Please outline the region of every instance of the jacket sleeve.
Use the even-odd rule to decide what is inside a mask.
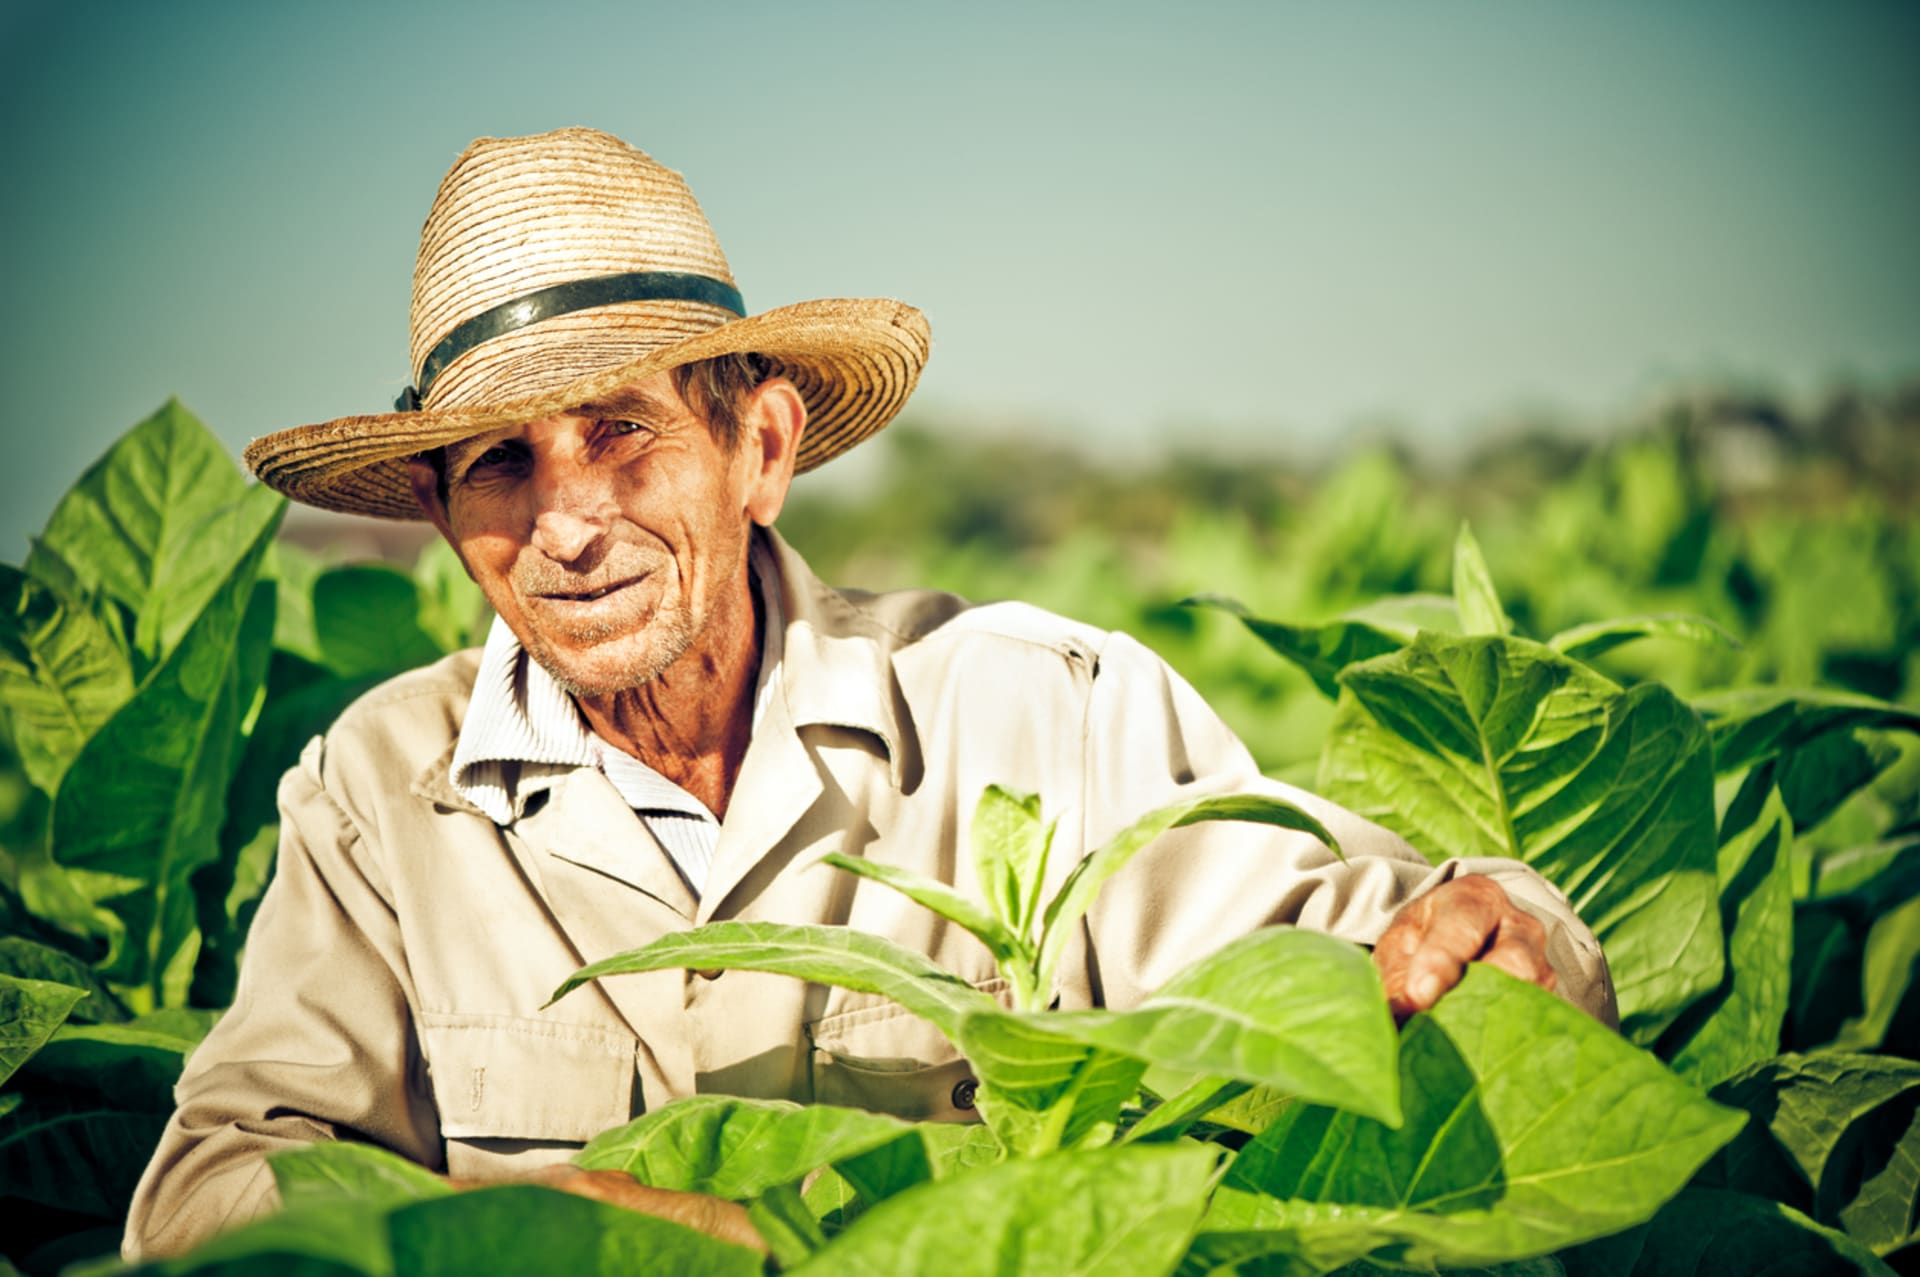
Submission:
[[[1225,792],[1258,792],[1289,800],[1315,816],[1339,841],[1345,862],[1309,834],[1237,822],[1206,822],[1170,831],[1142,853],[1101,892],[1088,918],[1088,939],[1102,999],[1108,1006],[1132,1006],[1193,961],[1257,927],[1288,922],[1371,946],[1399,908],[1456,876],[1481,873],[1498,881],[1517,905],[1544,923],[1560,996],[1613,1026],[1619,1020],[1601,946],[1559,891],[1524,863],[1501,857],[1455,858],[1435,866],[1402,838],[1324,799],[1261,775],[1247,750],[1197,693],[1153,653],[1119,633],[1104,645],[1091,687],[1085,730],[1085,850],[1098,847],[1141,813],[1178,799]]]
[[[357,829],[320,784],[320,741],[315,741],[280,785],[281,838],[276,871],[250,930],[234,1004],[191,1056],[175,1089],[177,1107],[134,1195],[122,1251],[130,1261],[175,1253],[278,1205],[278,1195],[265,1156],[317,1140],[341,1138],[377,1143],[436,1169],[443,1156],[439,1130],[409,1012],[407,969],[394,912]]]

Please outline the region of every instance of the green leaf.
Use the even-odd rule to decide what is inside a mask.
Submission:
[[[133,645],[145,665],[155,664],[171,651],[263,531],[285,508],[285,499],[265,487],[250,486],[217,438],[174,400],[122,437],[64,496],[26,561],[29,573],[83,595],[101,593],[127,606],[134,619]]]
[[[1746,1068],[1779,1054],[1790,989],[1793,929],[1790,853],[1793,825],[1767,766],[1752,772],[1723,823],[1719,853],[1720,917],[1726,940],[1726,969],[1719,987],[1689,1007],[1661,1038],[1658,1052],[1679,1073],[1705,1089]]]
[[[1698,615],[1674,612],[1637,615],[1578,625],[1557,633],[1547,640],[1548,646],[1572,658],[1589,661],[1628,642],[1651,637],[1675,638],[1698,643],[1740,648],[1739,640],[1716,622]]]
[[[1875,841],[1828,852],[1812,862],[1808,900],[1829,901],[1851,898],[1870,916],[1879,916],[1920,894],[1920,845],[1920,829],[1905,829]]]
[[[0,1117],[0,1199],[10,1198],[107,1219],[124,1219],[136,1183],[157,1144],[172,1107],[138,1111],[117,1100],[83,1088],[62,1086],[28,1088],[16,1109]]]
[[[1393,1020],[1372,961],[1360,947],[1314,931],[1276,927],[1253,932],[1186,969],[1132,1010],[1048,1012],[1017,1016],[983,1011],[963,1022],[963,1044],[978,1023],[988,1018],[1016,1019],[1052,1035],[1181,1072],[1260,1084],[1398,1125],[1397,1043]],[[969,1050],[969,1057],[989,1082],[981,1061]]]
[[[388,1218],[395,1272],[414,1277],[470,1277],[478,1273],[552,1273],[580,1277],[629,1277],[636,1273],[657,1273],[688,1277],[760,1277],[763,1259],[756,1252],[713,1239],[680,1224],[590,1199],[535,1186],[502,1186],[462,1192],[397,1208]]]
[[[1750,1111],[1756,1120],[1715,1160],[1702,1182],[1780,1199],[1884,1252],[1916,1237],[1915,1213],[1920,1195],[1920,1127],[1915,1124],[1916,1107],[1920,1105],[1920,1062],[1875,1055],[1823,1053],[1780,1056],[1715,1089],[1715,1098]]]
[[[585,1170],[620,1170],[653,1187],[704,1193],[737,1201],[753,1198],[776,1186],[795,1183],[822,1166],[854,1158],[900,1139],[913,1128],[898,1119],[857,1109],[700,1094],[672,1102],[632,1122],[598,1135],[572,1161]]]
[[[395,1269],[382,1211],[375,1206],[342,1203],[275,1212],[218,1235],[181,1258],[156,1261],[123,1270],[127,1277],[183,1277],[187,1274],[217,1274],[229,1277],[395,1277]]]
[[[43,981],[0,975],[0,1084],[4,1084],[14,1072],[41,1048],[86,993],[84,989]]]
[[[106,905],[124,921],[129,941],[108,971],[111,979],[150,987],[161,1006],[183,1003],[198,938],[193,872],[217,858],[227,785],[236,759],[240,725],[263,678],[272,625],[272,593],[253,589],[258,565],[272,534],[271,524],[259,530],[224,582],[164,662],[153,670],[131,699],[87,743],[55,796],[52,827],[53,857],[68,874],[83,873],[94,903]]]
[[[1715,693],[1696,698],[1693,705],[1708,721],[1712,735],[1716,771],[1726,775],[1800,748],[1828,733],[1866,727],[1920,732],[1920,712],[1874,698],[1826,690],[1755,687]]]
[[[1876,1049],[1883,1046],[1914,986],[1914,975],[1920,964],[1920,897],[1908,901],[1873,921],[1864,944],[1861,964],[1862,1012],[1842,1025],[1832,1044],[1844,1050],[1859,1051]]]
[[[456,552],[444,538],[435,537],[422,549],[412,570],[419,600],[418,626],[444,652],[453,652],[483,644],[492,618],[483,593],[467,574]]]
[[[1453,564],[1453,592],[1463,631],[1469,635],[1505,635],[1512,632],[1512,625],[1505,613],[1479,545],[1467,523],[1462,522],[1456,537]]]
[[[1872,784],[1899,755],[1887,742],[1876,742],[1879,748],[1870,748],[1850,732],[1827,732],[1779,757],[1778,784],[1796,828],[1805,831],[1821,824],[1854,794]]]
[[[1684,1185],[1697,1167],[1739,1129],[1744,1118],[1699,1095],[1652,1058],[1555,996],[1476,963],[1453,991],[1406,1027],[1399,1061],[1406,1122],[1396,1131],[1370,1118],[1296,1105],[1242,1151],[1226,1181],[1240,1196],[1222,1196],[1208,1220],[1208,1231],[1275,1230],[1292,1235],[1286,1244],[1330,1267],[1387,1246],[1394,1262],[1445,1266],[1502,1262],[1534,1256],[1643,1222]]]
[[[1717,861],[1711,756],[1700,720],[1662,687],[1647,684],[1626,691],[1583,666],[1525,639],[1423,635],[1407,650],[1348,668],[1321,762],[1319,787],[1326,796],[1405,836],[1437,863],[1451,856],[1505,856],[1525,860],[1564,892],[1608,953],[1625,1030],[1637,1041],[1651,1041],[1686,1004],[1720,983],[1723,941],[1717,923]]]
[[[1170,829],[1212,820],[1233,820],[1266,824],[1310,833],[1339,855],[1338,843],[1330,832],[1308,813],[1285,801],[1260,795],[1232,794],[1176,802],[1147,813],[1077,864],[1045,909],[1038,967],[1040,988],[1046,988],[1072,934],[1092,904],[1102,885],[1156,838]]]
[[[765,1242],[776,1262],[783,1268],[793,1268],[827,1244],[826,1234],[797,1190],[789,1184],[772,1187],[748,1204],[749,1221]]]
[[[869,1209],[813,1260],[792,1271],[797,1274],[890,1277],[905,1273],[940,1273],[947,1277],[1064,1277],[1074,1274],[1146,1274],[1170,1272],[1180,1257],[1202,1208],[1215,1153],[1202,1145],[1178,1144],[1127,1146],[1009,1162],[913,1188]]]
[[[1687,1188],[1646,1224],[1562,1253],[1567,1277],[1698,1277],[1702,1274],[1754,1275],[1759,1274],[1863,1274],[1872,1277],[1892,1277],[1893,1272],[1868,1249],[1839,1232],[1825,1228],[1785,1204],[1750,1195],[1705,1188]]]
[[[442,647],[424,632],[420,623],[421,600],[413,578],[395,568],[377,564],[355,564],[324,570],[314,584],[312,605],[316,640],[322,664],[338,677],[351,680],[392,674],[433,662],[443,654]]]
[[[985,945],[1003,971],[1013,971],[1029,962],[1027,947],[1007,925],[984,908],[938,880],[887,863],[848,856],[838,852],[830,852],[820,858],[822,863],[886,885],[970,932]]]
[[[1016,794],[997,785],[989,785],[977,803],[969,830],[976,876],[995,914],[1017,940],[1027,939],[1038,909],[1038,896],[1043,886],[1052,830],[1042,826],[1040,800],[1038,794]]]
[[[419,1165],[385,1149],[359,1143],[323,1140],[272,1155],[268,1162],[285,1210],[305,1210],[317,1205],[352,1205],[387,1208],[446,1195],[454,1191],[445,1181]]]
[[[1213,1111],[1250,1092],[1253,1088],[1247,1084],[1216,1077],[1203,1076],[1175,1094],[1156,1104],[1126,1130],[1121,1142],[1164,1140],[1184,1134]]]
[[[50,794],[87,739],[133,694],[131,665],[113,630],[86,604],[8,565],[0,564],[0,698],[28,780]]]
[[[1009,1013],[995,1009],[972,1012],[961,1020],[957,1041],[981,1083],[977,1103],[990,1128],[1011,1152],[1037,1155],[1086,1142],[1101,1143],[1127,1102],[1135,1096],[1146,1065],[1138,1058],[1083,1043],[1050,1031],[1056,1013]]]
[[[24,979],[51,981],[85,990],[85,997],[73,1008],[70,1019],[75,1022],[116,1022],[128,1018],[125,1010],[88,964],[65,952],[22,937],[0,937],[0,974]]]
[[[935,1025],[951,1039],[966,1011],[998,1005],[991,998],[911,949],[848,928],[731,921],[710,924],[667,935],[643,947],[604,959],[576,972],[554,992],[554,1001],[589,980],[625,973],[677,968],[758,970],[794,976],[801,979],[886,996]]]
[[[1337,674],[1351,664],[1400,649],[1415,636],[1416,625],[1400,625],[1384,618],[1380,620],[1363,619],[1351,613],[1332,622],[1316,625],[1294,625],[1249,616],[1243,604],[1221,595],[1197,595],[1182,601],[1184,605],[1213,607],[1239,616],[1246,628],[1274,652],[1298,666],[1311,678],[1317,688],[1331,699],[1338,696]],[[1451,600],[1443,601],[1449,617],[1453,614]]]
[[[168,1113],[174,1105],[173,1090],[188,1056],[211,1027],[213,1012],[167,1011],[140,1017],[125,1023],[63,1026],[27,1067],[32,1076],[69,1090],[85,1090],[108,1098],[122,1108]]]

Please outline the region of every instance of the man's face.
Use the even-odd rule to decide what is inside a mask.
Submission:
[[[647,683],[721,627],[753,624],[745,565],[752,523],[763,513],[767,480],[764,452],[751,427],[741,448],[728,454],[675,391],[670,375],[662,373],[627,387],[598,404],[476,437],[447,448],[442,528],[493,607],[535,659],[576,697],[602,697]]]

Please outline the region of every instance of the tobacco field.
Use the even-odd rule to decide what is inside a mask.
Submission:
[[[978,937],[1006,977],[1004,1002],[877,938],[833,928],[717,922],[596,963],[568,982],[661,968],[756,969],[888,995],[952,1039],[978,1078],[978,1124],[911,1123],[865,1111],[708,1095],[666,1105],[593,1140],[575,1162],[745,1204],[769,1256],[603,1204],[521,1184],[461,1192],[381,1149],[339,1141],[274,1159],[285,1210],[142,1272],[336,1273],[1285,1274],[1416,1272],[1605,1275],[1920,1272],[1920,519],[1920,388],[1795,416],[1765,402],[1700,398],[1596,440],[1514,435],[1449,468],[1370,448],[1318,467],[1191,456],[1135,466],[897,426],[859,488],[799,488],[780,527],[824,579],[870,588],[930,585],[980,599],[1017,598],[1141,638],[1188,678],[1245,738],[1264,770],[1386,824],[1428,856],[1515,856],[1559,886],[1607,949],[1623,1020],[1617,1034],[1551,995],[1479,966],[1435,1008],[1396,1027],[1365,950],[1316,933],[1275,927],[1232,940],[1129,1011],[1048,1011],[1051,966],[1102,885],[1165,828],[1198,820],[1254,821],[1325,833],[1284,801],[1229,796],[1158,810],[1049,880],[1051,812],[1012,775],[980,796],[967,847],[983,899],[858,858],[828,862],[898,890]],[[183,407],[171,403],[129,432],[68,491],[21,564],[0,572],[0,1273],[113,1273],[125,1207],[168,1114],[180,1064],[230,1001],[249,923],[274,866],[276,779],[345,705],[386,677],[480,641],[485,609],[449,551],[431,544],[410,562],[343,561],[287,516]]]

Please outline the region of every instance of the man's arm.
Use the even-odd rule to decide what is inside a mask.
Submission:
[[[220,1230],[274,1208],[279,1196],[264,1159],[268,1154],[323,1139],[350,1138],[382,1145],[436,1169],[442,1156],[438,1121],[421,1066],[404,984],[406,967],[395,917],[356,829],[319,784],[312,747],[280,785],[281,841],[276,873],[252,926],[234,1005],[190,1058],[175,1091],[177,1106],[133,1199],[123,1250],[129,1259],[179,1253]]]
[[[1091,849],[1145,810],[1182,797],[1229,791],[1267,793],[1293,802],[1318,818],[1339,841],[1345,862],[1309,835],[1242,823],[1208,822],[1170,831],[1144,852],[1102,892],[1087,920],[1102,998],[1111,1006],[1133,1005],[1189,963],[1259,926],[1291,922],[1373,947],[1399,1014],[1430,1004],[1428,977],[1450,988],[1470,958],[1491,959],[1516,974],[1536,973],[1566,999],[1611,1025],[1618,1022],[1611,985],[1598,943],[1558,890],[1519,860],[1465,857],[1434,866],[1400,837],[1316,796],[1262,777],[1242,744],[1195,691],[1151,652],[1116,633],[1101,651],[1085,728],[1086,845]]]

